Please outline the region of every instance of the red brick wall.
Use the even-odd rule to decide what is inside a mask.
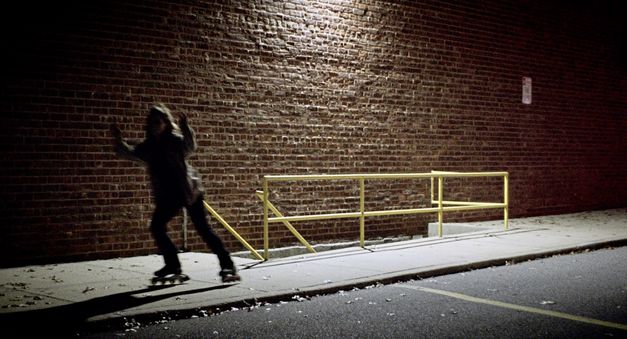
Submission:
[[[486,1],[462,3],[455,1],[288,1],[218,1],[79,1],[3,10],[7,17],[2,28],[4,38],[1,89],[1,236],[2,266],[155,253],[154,245],[147,228],[152,207],[145,170],[112,154],[108,125],[117,120],[127,138],[141,140],[145,113],[151,104],[164,101],[175,112],[187,112],[201,147],[191,160],[203,175],[209,201],[253,246],[262,247],[262,206],[254,194],[264,174],[427,172],[431,170],[510,171],[512,218],[625,206],[627,186],[626,139],[626,29],[616,5],[606,2]],[[356,210],[359,199],[356,183],[340,182],[331,185],[277,186],[271,198],[286,214]],[[426,207],[429,202],[428,181],[368,182],[368,209]],[[434,215],[402,217],[367,219],[367,237],[421,233]],[[296,223],[307,239],[318,241],[357,238],[358,220]],[[502,199],[500,182],[459,180],[450,184],[450,195],[460,199],[487,200]],[[501,218],[500,211],[446,215],[448,221]],[[291,244],[296,240],[278,225],[271,230],[271,247]],[[533,104],[521,104],[521,79],[526,76],[533,78]],[[243,247],[219,226],[215,227],[232,251]],[[190,225],[190,249],[205,250]],[[180,217],[171,223],[173,239],[180,245]]]

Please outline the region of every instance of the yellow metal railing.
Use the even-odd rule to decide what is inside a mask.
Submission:
[[[508,230],[508,211],[509,205],[508,194],[508,172],[453,172],[433,171],[429,173],[379,174],[290,175],[265,175],[262,184],[262,191],[257,191],[257,196],[262,200],[263,206],[264,259],[268,260],[269,252],[269,223],[282,222],[311,252],[315,252],[289,222],[349,218],[360,218],[360,245],[363,249],[365,242],[365,218],[375,216],[400,215],[426,213],[438,213],[438,236],[442,236],[443,213],[449,211],[460,211],[502,208],[504,213],[504,227]],[[271,182],[300,181],[311,181],[314,180],[357,180],[359,184],[360,194],[359,212],[351,212],[292,216],[283,216],[269,200],[269,187]],[[365,211],[365,181],[377,179],[427,179],[431,179],[431,201],[432,207],[390,210],[370,211]],[[503,202],[472,202],[444,200],[444,179],[449,178],[464,178],[466,177],[503,177]],[[437,200],[434,192],[435,180],[437,178]],[[277,216],[269,217],[270,210]]]
[[[317,252],[313,248],[292,225],[289,221],[283,219],[283,222],[288,229],[310,252],[314,253]],[[281,217],[285,217],[281,213],[273,204],[268,201],[268,207],[276,216]],[[256,195],[263,201],[263,191],[256,191]]]
[[[225,227],[239,242],[250,251],[253,256],[260,260],[265,260],[247,241],[236,232],[234,228],[229,225],[224,218],[217,213],[206,201],[203,201],[205,207],[209,213]]]

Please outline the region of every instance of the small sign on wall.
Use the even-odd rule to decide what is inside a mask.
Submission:
[[[523,77],[522,80],[522,103],[525,104],[531,104],[532,102],[532,79],[529,77]]]

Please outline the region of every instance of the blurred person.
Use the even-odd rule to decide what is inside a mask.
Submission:
[[[140,143],[134,146],[130,145],[123,139],[121,130],[115,123],[110,126],[114,139],[116,153],[126,159],[142,162],[147,165],[150,176],[155,207],[150,224],[150,230],[165,261],[165,266],[154,273],[153,283],[173,276],[182,281],[190,279],[182,271],[177,248],[167,234],[167,223],[176,216],[183,207],[186,209],[199,234],[219,260],[221,268],[219,274],[224,282],[240,281],[240,278],[229,253],[225,248],[222,241],[212,230],[208,223],[207,214],[204,205],[204,192],[198,172],[185,161],[197,146],[194,133],[188,122],[187,114],[179,113],[179,125],[175,121],[170,111],[163,103],[150,107],[145,126],[146,138]]]

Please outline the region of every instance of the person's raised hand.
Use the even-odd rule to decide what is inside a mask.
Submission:
[[[179,114],[178,112],[179,119],[179,123],[182,125],[187,125],[188,123],[188,117],[186,113],[180,112]]]
[[[112,135],[115,139],[121,139],[122,132],[116,123],[112,123],[110,126],[110,130]]]

